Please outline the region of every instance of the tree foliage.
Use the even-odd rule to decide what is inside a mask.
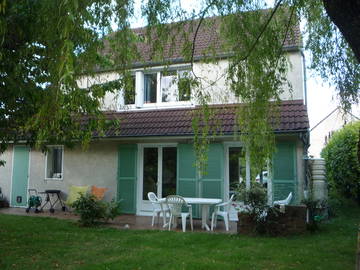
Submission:
[[[106,127],[106,122],[100,110],[101,103],[107,93],[131,88],[129,69],[133,62],[144,62],[137,50],[137,44],[143,41],[151,46],[152,60],[170,64],[164,57],[166,48],[174,49],[178,38],[182,39],[181,52],[184,60],[194,64],[194,44],[201,25],[209,22],[205,19],[212,16],[219,16],[224,49],[230,52],[228,71],[222,75],[239,101],[248,104],[238,108],[238,124],[242,130],[241,138],[249,148],[251,159],[258,168],[262,167],[274,148],[273,126],[268,121],[268,115],[276,113],[276,103],[284,89],[291,89],[286,77],[289,66],[283,46],[286,36],[292,35],[292,30],[301,17],[306,19],[307,47],[312,53],[311,66],[324,78],[336,85],[342,103],[345,107],[358,102],[360,78],[359,63],[340,32],[328,17],[321,1],[301,0],[278,0],[270,10],[264,1],[256,0],[202,0],[199,10],[188,11],[181,6],[181,2],[166,0],[150,0],[142,2],[142,17],[146,23],[146,37],[142,39],[129,28],[134,15],[134,2],[130,0],[91,0],[87,1],[71,0],[24,0],[18,1],[0,0],[0,130],[1,152],[5,149],[8,142],[25,137],[30,144],[58,143],[69,144],[75,141],[82,141],[86,146],[95,130],[100,134]],[[204,111],[194,123],[196,148],[200,158],[205,156],[210,129],[204,126],[199,129],[196,123],[211,123],[211,117],[217,114],[206,112],[210,97],[206,85],[212,85],[216,82],[209,82],[194,72],[191,83],[198,104],[206,105]],[[100,82],[97,72],[101,70],[118,72],[118,80],[106,83]],[[209,44],[208,52],[200,61],[217,63],[216,50]],[[92,81],[83,89],[79,87],[78,80],[86,75]],[[84,114],[88,116],[86,124],[80,121]]]
[[[326,175],[331,189],[348,198],[355,199],[360,205],[360,163],[357,156],[358,150],[358,143],[360,139],[359,135],[360,127],[360,120],[359,122],[348,124],[342,129],[333,134],[329,142],[323,150],[321,154],[324,158],[326,162]]]

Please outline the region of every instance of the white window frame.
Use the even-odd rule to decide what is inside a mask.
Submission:
[[[47,150],[45,156],[45,180],[47,180],[62,181],[64,178],[64,146],[62,145],[48,145],[46,146]],[[61,177],[58,178],[50,177],[47,176],[48,168],[48,150],[52,148],[60,148],[62,151],[62,156],[61,173]]]
[[[122,92],[119,104],[120,109],[138,109],[140,108],[145,109],[162,108],[183,107],[187,107],[193,105],[193,94],[192,92],[189,101],[177,101],[163,102],[162,99],[161,78],[161,74],[164,70],[173,71],[183,71],[187,70],[190,71],[190,65],[175,65],[167,68],[163,66],[154,68],[150,68],[137,70],[133,70],[132,72],[135,76],[135,104],[129,104],[125,105],[124,94],[124,90]],[[157,85],[156,94],[157,103],[145,103],[144,99],[145,95],[145,74],[156,74]]]
[[[225,201],[229,200],[230,183],[229,182],[229,148],[234,147],[239,147],[244,148],[245,152],[246,170],[246,174],[245,183],[249,182],[250,180],[250,161],[249,157],[248,150],[242,142],[224,142],[224,150],[225,148],[224,155],[224,166],[225,171],[224,176],[225,174],[224,188],[225,194],[224,199]]]
[[[137,159],[137,180],[138,178],[137,185],[137,190],[136,215],[152,215],[152,206],[149,200],[143,200],[142,191],[143,193],[143,176],[144,154],[144,148],[157,148],[159,152],[158,153],[158,182],[161,181],[162,183],[162,149],[165,147],[174,147],[178,150],[178,143],[145,143],[141,144],[138,144]],[[157,194],[162,194],[162,185],[158,185],[157,190]]]

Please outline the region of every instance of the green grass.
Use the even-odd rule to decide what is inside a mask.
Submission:
[[[80,228],[75,222],[48,218],[5,215],[0,214],[0,269],[104,269],[222,269],[327,269],[354,269],[356,248],[357,229],[360,219],[360,209],[356,207],[344,209],[342,214],[321,226],[321,230],[315,233],[298,236],[277,238],[265,237],[251,237],[220,234],[156,231],[119,230],[108,228]]]

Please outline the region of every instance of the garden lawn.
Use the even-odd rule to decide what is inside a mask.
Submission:
[[[0,269],[32,269],[162,269],[273,269],[354,269],[355,263],[357,229],[360,219],[360,208],[352,207],[344,210],[342,214],[321,226],[320,231],[312,234],[282,238],[262,237],[251,237],[235,235],[203,233],[156,231],[119,230],[108,228],[81,228],[73,221],[60,220],[52,218],[0,215]]]

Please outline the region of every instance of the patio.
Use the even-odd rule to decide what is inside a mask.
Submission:
[[[122,229],[147,230],[168,230],[162,227],[162,219],[160,219],[160,224],[155,223],[154,227],[151,226],[151,216],[140,216],[124,214],[109,222],[108,226],[113,228]],[[67,211],[63,212],[63,211],[56,209],[55,213],[50,213],[49,210],[44,210],[43,212],[37,213],[30,211],[30,213],[26,213],[24,208],[0,208],[0,214],[7,214],[24,216],[45,217],[49,217],[61,219],[73,220],[77,220],[78,218],[74,213]],[[237,222],[230,221],[230,228],[228,232],[225,230],[225,226],[223,221],[218,221],[217,226],[214,230],[214,232],[208,232],[210,233],[216,233],[237,234]],[[194,219],[194,232],[207,232],[201,228],[201,219]],[[176,229],[171,229],[180,232],[182,231],[180,221]],[[186,232],[191,232],[189,224]],[[208,223],[210,224],[210,220]]]

